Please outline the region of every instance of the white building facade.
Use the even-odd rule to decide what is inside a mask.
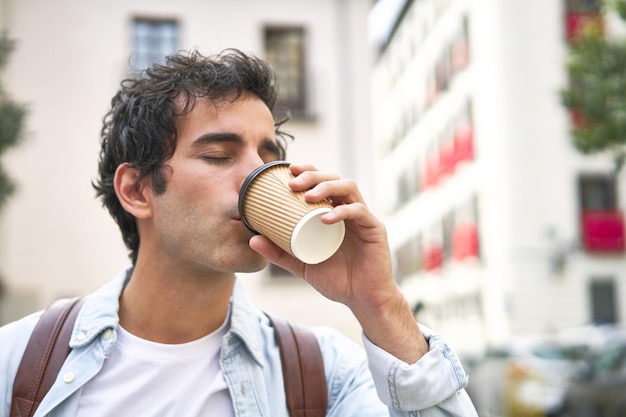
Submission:
[[[543,333],[587,323],[618,322],[626,315],[626,271],[623,218],[624,198],[622,177],[614,175],[612,158],[608,155],[582,156],[572,146],[570,136],[571,118],[560,102],[559,91],[567,85],[566,63],[568,40],[583,19],[600,19],[592,1],[379,0],[376,7],[389,6],[395,12],[387,15],[388,30],[377,37],[380,49],[372,77],[373,131],[376,160],[376,193],[389,230],[398,281],[415,307],[417,319],[439,330],[459,351],[473,353],[516,334]]]
[[[207,55],[231,46],[270,59],[279,72],[283,102],[288,105],[293,116],[285,129],[297,137],[288,150],[289,161],[308,162],[360,182],[365,196],[371,196],[370,110],[369,82],[372,54],[367,41],[367,16],[373,3],[369,0],[259,1],[251,0],[223,1],[82,0],[0,0],[0,26],[17,44],[2,79],[9,94],[28,108],[25,142],[3,155],[3,163],[19,188],[0,217],[0,269],[6,293],[0,306],[0,322],[5,322],[44,306],[57,297],[86,293],[108,281],[129,262],[116,224],[96,199],[91,183],[96,174],[101,121],[121,80],[137,69],[173,50],[196,48]],[[267,270],[246,278],[259,304],[300,322],[333,324],[357,338],[354,321],[344,308],[322,298],[304,283],[281,275],[278,270]]]

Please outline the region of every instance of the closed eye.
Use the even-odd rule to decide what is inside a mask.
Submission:
[[[228,160],[232,159],[228,156],[217,156],[203,155],[201,158],[206,161],[214,163],[230,161]]]

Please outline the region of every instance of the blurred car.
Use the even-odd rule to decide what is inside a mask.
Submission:
[[[626,334],[622,334],[613,338],[598,352],[592,352],[582,361],[570,380],[565,395],[562,416],[573,417],[626,417]]]
[[[548,417],[561,415],[566,391],[571,376],[576,369],[580,360],[591,351],[597,349],[596,345],[604,343],[604,330],[592,325],[574,330],[564,331],[550,336],[518,337],[512,339],[504,346],[488,349],[483,358],[472,362],[468,367],[470,381],[467,390],[481,417]]]

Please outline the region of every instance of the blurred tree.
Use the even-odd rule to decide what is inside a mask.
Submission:
[[[570,42],[567,69],[570,84],[560,92],[562,104],[570,111],[572,122],[572,138],[574,146],[584,154],[590,154],[607,151],[613,154],[617,173],[622,169],[626,158],[626,38],[605,36],[603,24],[596,20],[590,20]],[[626,0],[606,0],[606,10],[613,10],[626,24]]]
[[[10,147],[16,145],[20,140],[23,128],[26,112],[24,107],[12,101],[4,89],[0,79],[0,157]],[[0,161],[0,209],[4,206],[9,195],[13,192],[15,187],[13,183],[5,172]],[[8,58],[14,47],[14,42],[4,33],[0,33],[0,72],[4,69],[8,61]]]

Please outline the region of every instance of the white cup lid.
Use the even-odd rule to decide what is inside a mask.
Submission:
[[[317,264],[323,262],[335,253],[342,243],[345,235],[345,225],[343,221],[332,224],[325,224],[321,222],[320,217],[324,214],[330,212],[330,208],[321,207],[313,210],[305,215],[297,224],[294,229],[291,238],[291,248],[294,255],[303,262],[310,264]]]

